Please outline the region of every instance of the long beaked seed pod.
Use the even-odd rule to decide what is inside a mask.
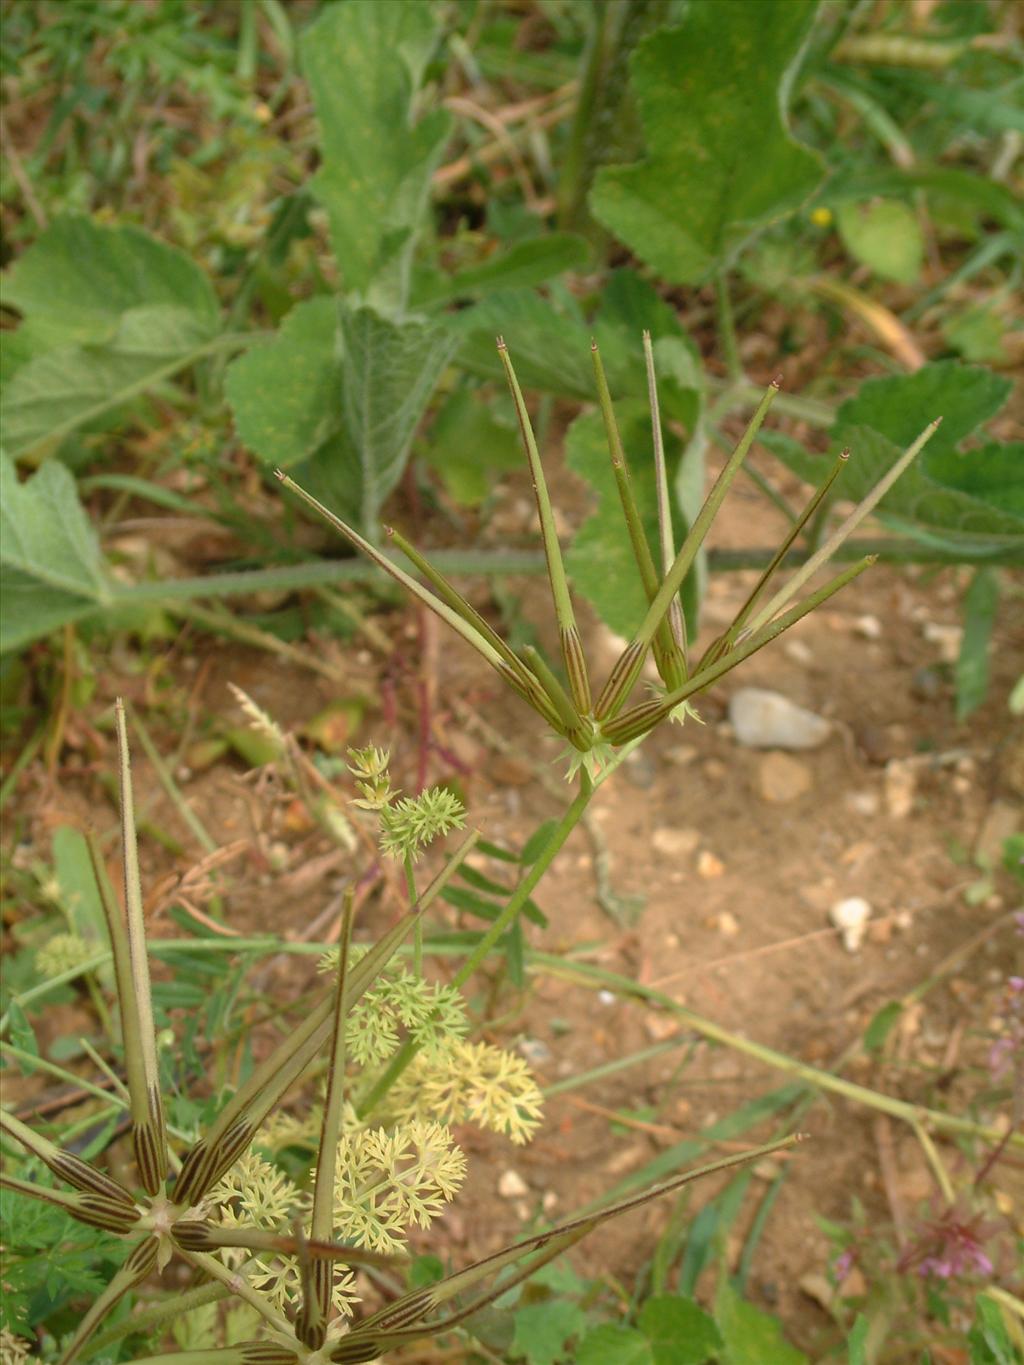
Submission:
[[[616,485],[638,573],[648,604],[656,598],[660,582],[633,490],[628,463],[615,415],[607,380],[596,341],[592,341],[591,346],[598,396]],[[659,673],[668,688],[678,686],[686,677],[685,661],[667,616],[657,627],[654,642],[654,655]]]
[[[590,691],[585,663],[579,643],[579,637],[556,529],[553,511],[538,448],[524,398],[503,338],[497,337],[497,347],[512,395],[530,471],[538,510],[548,574],[559,631],[564,661],[574,705],[581,717],[590,711]],[[572,659],[564,653],[567,647],[574,652]]]
[[[628,645],[614,665],[594,707],[595,718],[601,722],[608,716],[616,714],[621,708],[639,677],[648,647],[637,639]],[[607,728],[602,724],[602,732]]]

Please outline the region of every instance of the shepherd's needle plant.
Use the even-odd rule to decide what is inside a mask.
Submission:
[[[351,945],[353,897],[346,901],[339,947],[319,963],[333,986],[224,1104],[206,1133],[178,1152],[166,1123],[153,1015],[124,707],[115,705],[120,766],[124,908],[109,883],[98,842],[90,839],[93,869],[110,936],[127,1080],[124,1093],[138,1183],[129,1184],[61,1146],[13,1114],[0,1109],[1,1131],[29,1154],[17,1173],[0,1174],[3,1188],[62,1210],[73,1219],[124,1240],[124,1261],[62,1346],[61,1365],[73,1361],[87,1344],[110,1345],[131,1333],[148,1334],[159,1349],[162,1331],[221,1300],[233,1299],[245,1308],[257,1334],[247,1341],[143,1358],[192,1365],[315,1365],[372,1361],[393,1348],[453,1329],[607,1219],[698,1177],[786,1144],[777,1143],[679,1177],[658,1189],[511,1246],[427,1288],[414,1290],[359,1321],[354,1316],[359,1299],[353,1269],[402,1265],[410,1228],[428,1228],[464,1184],[468,1164],[452,1135],[452,1125],[471,1122],[525,1143],[541,1122],[541,1095],[522,1060],[486,1043],[469,1041],[466,1005],[458,989],[407,970],[395,961],[397,949],[472,850],[477,836],[468,834],[422,893],[412,877],[413,903],[393,928],[369,949]],[[361,807],[378,820],[381,849],[412,866],[425,845],[465,822],[461,805],[451,793],[434,789],[411,799],[392,791],[384,750],[351,752]],[[95,1335],[120,1300],[166,1266],[176,1256],[197,1272],[197,1287],[155,1302]],[[298,1114],[280,1108],[286,1093],[307,1076],[324,1050],[328,1064],[323,1101]],[[312,1191],[286,1175],[273,1156],[297,1144],[308,1144],[315,1156]],[[411,1044],[416,1057],[399,1078],[380,1084],[402,1047]],[[29,1348],[10,1333],[5,1354],[14,1360]],[[44,1166],[70,1190],[47,1185],[40,1179]]]
[[[120,1014],[137,1185],[133,1187],[55,1143],[10,1113],[0,1111],[3,1131],[71,1189],[48,1188],[23,1175],[3,1175],[4,1185],[125,1240],[126,1258],[65,1345],[61,1361],[72,1362],[121,1298],[177,1256],[203,1281],[186,1294],[135,1313],[94,1340],[95,1349],[135,1331],[161,1332],[172,1316],[234,1296],[259,1324],[258,1336],[244,1343],[148,1359],[278,1365],[361,1362],[460,1325],[609,1218],[693,1180],[793,1142],[792,1137],[677,1177],[663,1186],[535,1235],[357,1320],[353,1266],[372,1270],[402,1254],[410,1227],[428,1227],[462,1186],[467,1170],[450,1125],[473,1121],[523,1143],[540,1122],[540,1094],[521,1059],[471,1038],[461,989],[530,903],[530,896],[600,786],[639,742],[664,720],[684,721],[697,696],[834,594],[872,562],[865,558],[801,597],[806,585],[923,447],[938,423],[931,424],[805,566],[766,602],[767,590],[793,541],[822,503],[846,453],[801,515],[729,628],[695,660],[678,596],[683,583],[778,391],[771,384],[678,551],[674,545],[650,339],[645,336],[659,520],[657,554],[647,544],[597,347],[592,349],[596,386],[621,504],[649,611],[599,690],[591,686],[537,445],[508,351],[499,340],[536,494],[557,629],[562,676],[536,649],[517,654],[426,559],[395,531],[387,532],[429,588],[281,474],[279,478],[464,638],[568,746],[576,791],[509,896],[448,985],[424,978],[421,918],[465,862],[478,837],[470,832],[423,890],[417,885],[417,858],[428,843],[465,825],[461,802],[443,787],[410,797],[392,789],[387,751],[371,748],[349,753],[359,813],[376,821],[379,848],[403,865],[410,906],[391,930],[367,950],[351,945],[353,899],[346,902],[338,949],[321,964],[334,983],[227,1100],[206,1132],[179,1152],[166,1123],[152,1008],[124,709],[117,703],[125,909],[117,903],[95,840],[90,847],[111,943]],[[325,1052],[328,1066],[322,1101],[297,1114],[280,1108],[287,1093],[305,1079]],[[298,1140],[314,1151],[312,1191],[289,1179],[272,1157]],[[302,785],[301,765],[282,730],[250,702],[250,719],[267,733],[294,783]],[[630,702],[649,654],[661,680],[656,696]],[[73,960],[78,945],[53,945],[51,966]],[[414,937],[410,971],[395,959],[408,934]]]

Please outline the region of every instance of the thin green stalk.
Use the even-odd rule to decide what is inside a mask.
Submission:
[[[327,1242],[332,1239],[336,1155],[341,1135],[345,1095],[347,999],[348,966],[355,890],[350,887],[346,894],[340,933],[338,965],[330,1055],[315,1178],[310,1236],[318,1241]],[[305,1344],[315,1350],[323,1345],[331,1303],[335,1267],[328,1261],[312,1264],[304,1257],[303,1304],[298,1330]],[[415,883],[411,876],[411,860],[408,860],[407,873],[410,877],[410,903],[415,904]]]
[[[452,980],[453,987],[460,988],[470,978],[502,935],[515,919],[575,827],[579,822],[596,788],[584,769],[580,777],[580,790],[550,834],[539,857],[515,889],[502,911],[476,945]],[[361,1117],[371,1113],[417,1054],[420,1045],[407,1037],[378,1079],[358,1101],[357,1111]]]
[[[218,852],[218,846],[184,797],[167,764],[160,753],[147,728],[134,708],[128,708],[133,730],[137,733],[141,745],[156,773],[161,785],[178,813],[205,853],[210,854]]]
[[[422,916],[416,920],[413,931],[413,974],[418,978],[422,978],[423,937]],[[406,884],[407,896],[410,907],[415,905],[418,898],[415,877],[415,872],[412,854],[410,850],[406,850],[403,864]]]
[[[649,404],[651,412],[653,454],[658,516],[661,576],[666,576],[670,570],[676,554],[670,491],[669,487],[652,339],[649,331],[644,329],[643,340]],[[668,621],[673,636],[682,653],[685,677],[687,650],[686,628],[681,604],[677,594],[670,605]]]
[[[226,1284],[213,1281],[182,1292],[176,1292],[166,1299],[139,1309],[94,1338],[92,1345],[93,1354],[97,1356],[108,1347],[122,1340],[126,1336],[137,1332],[154,1336],[157,1330],[209,1303],[214,1303],[230,1297],[232,1291]]]
[[[826,1072],[734,1033],[697,1014],[662,992],[592,964],[572,962],[552,954],[531,951],[526,966],[565,979],[588,982],[659,1006],[673,1013],[688,1027],[712,1040],[825,1091],[837,1094],[852,1102],[898,1118],[909,1125],[924,1124],[935,1130],[997,1141],[1006,1135],[1002,1130],[964,1118],[896,1099]],[[1011,1135],[1010,1144],[1024,1151],[1024,1133]]]
[[[743,368],[739,353],[732,303],[726,273],[722,270],[715,278],[716,302],[716,310],[718,337],[729,380],[734,382],[743,378]]]
[[[16,1005],[23,1007],[36,1000],[47,995],[87,973],[107,965],[113,959],[110,950],[104,950],[78,965],[40,983],[17,995],[11,997],[9,1009],[0,1017],[0,1036],[7,1032],[10,1022],[10,1007]]]

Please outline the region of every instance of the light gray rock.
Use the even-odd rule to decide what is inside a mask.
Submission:
[[[773,691],[757,688],[742,688],[732,695],[729,705],[729,719],[738,742],[745,747],[797,750],[814,749],[824,743],[832,729],[830,722]]]

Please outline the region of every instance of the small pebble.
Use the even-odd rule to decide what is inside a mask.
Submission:
[[[669,857],[684,858],[694,853],[700,842],[700,835],[697,830],[688,828],[676,829],[669,827],[658,827],[654,831],[650,840],[655,851]]]
[[[524,1038],[517,1045],[516,1050],[532,1065],[541,1066],[550,1061],[552,1055],[549,1047],[543,1040],[532,1038]]]
[[[709,880],[717,878],[723,875],[725,871],[725,865],[716,855],[709,850],[702,850],[697,859],[697,873],[701,878]]]
[[[734,937],[740,932],[740,926],[736,918],[730,911],[727,910],[720,913],[717,918],[717,926],[720,933],[727,937]]]
[[[506,1199],[517,1199],[530,1194],[529,1186],[519,1173],[512,1169],[506,1169],[499,1178],[497,1190],[500,1197]]]
[[[835,903],[829,911],[829,919],[833,926],[840,930],[844,948],[852,954],[858,951],[863,941],[872,911],[869,903],[861,897],[850,897]]]
[[[598,1000],[601,1005],[608,1007],[615,1004],[617,999],[616,995],[613,992],[603,989],[598,992]]]
[[[877,641],[882,638],[883,630],[882,625],[877,616],[866,614],[857,618],[854,623],[854,633],[865,639]]]
[[[931,622],[925,622],[922,631],[924,639],[928,642],[937,645],[941,661],[950,664],[955,663],[959,656],[963,634],[963,627],[958,625],[947,625]]]
[[[791,701],[780,693],[758,688],[742,688],[732,695],[729,704],[729,719],[735,731],[737,741],[745,747],[802,750],[819,747],[831,733],[831,724],[823,718]]]
[[[813,783],[812,774],[806,765],[784,753],[774,752],[763,757],[758,768],[758,790],[762,799],[771,804],[785,804],[797,799],[809,791]]]
[[[877,794],[871,791],[858,791],[844,794],[844,803],[850,811],[861,816],[868,817],[876,815],[880,807],[880,800]]]
[[[667,762],[680,766],[685,766],[691,763],[697,757],[698,751],[696,747],[691,745],[675,745],[667,750],[664,756]]]
[[[789,639],[784,646],[784,652],[789,658],[803,667],[807,667],[813,663],[814,659],[813,651],[807,643],[799,639]]]
[[[919,700],[933,701],[939,698],[943,691],[943,680],[937,669],[927,665],[914,671],[911,681],[911,691]]]
[[[890,816],[896,819],[906,818],[913,810],[916,791],[916,773],[913,767],[904,760],[892,759],[886,764],[884,789],[886,808]]]

